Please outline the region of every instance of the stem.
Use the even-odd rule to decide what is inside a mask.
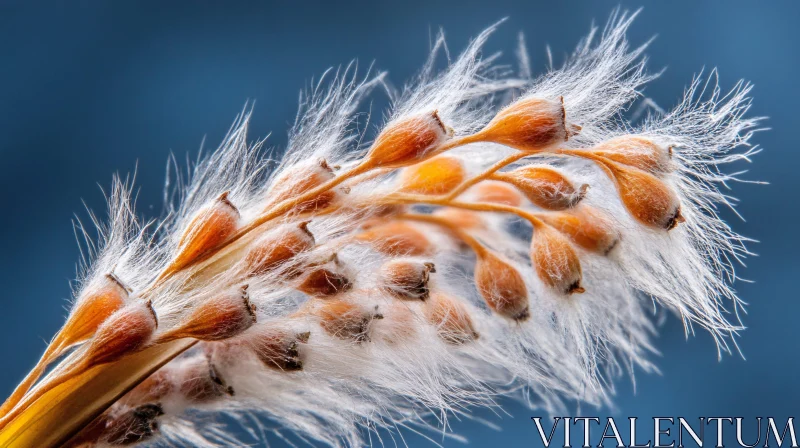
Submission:
[[[453,200],[469,188],[474,185],[490,177],[499,170],[525,157],[532,155],[532,153],[528,152],[519,151],[497,162],[480,174],[464,182],[449,194],[442,196],[442,199]]]
[[[45,392],[40,399],[32,403],[0,431],[0,446],[20,448],[44,448],[61,446],[125,394],[162,366],[198,342],[192,339],[183,339],[177,341],[152,347],[126,357],[118,361],[94,367]]]
[[[527,220],[536,228],[545,225],[541,219],[534,214],[520,208],[502,204],[486,203],[471,203],[448,200],[443,198],[420,195],[398,194],[392,194],[383,199],[385,205],[398,204],[425,204],[451,207],[477,211],[490,212],[511,213]]]

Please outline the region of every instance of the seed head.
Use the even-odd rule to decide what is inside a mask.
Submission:
[[[531,244],[530,255],[532,264],[541,280],[548,286],[561,293],[567,294],[582,293],[586,290],[581,286],[582,272],[579,257],[567,239],[555,230],[545,225],[540,225],[535,228]]]
[[[569,137],[578,133],[581,127],[567,123],[565,110],[562,99],[555,101],[539,98],[523,98],[511,104],[497,114],[486,127],[475,135],[476,139],[502,144],[524,151],[530,151],[537,150],[565,142]]]
[[[303,222],[297,225],[288,226],[280,231],[269,235],[254,244],[245,258],[245,264],[248,274],[253,276],[265,274],[279,268],[299,254],[313,248],[315,244],[315,238],[307,228],[308,222]]]
[[[229,192],[224,192],[215,201],[198,212],[186,228],[179,241],[178,250],[173,262],[174,266],[181,267],[189,264],[205,252],[218,246],[235,233],[239,226],[239,213],[237,209],[228,198]]]
[[[651,174],[634,168],[628,168],[613,163],[607,165],[614,176],[622,202],[628,210],[638,221],[651,227],[668,230],[672,229],[685,220],[681,213],[681,207],[677,195],[663,182]]]
[[[619,231],[615,229],[610,219],[597,210],[586,205],[582,205],[566,212],[559,212],[540,215],[541,219],[550,226],[569,237],[576,244],[587,250],[598,254],[607,255],[617,246],[621,238]]]
[[[100,325],[125,304],[129,296],[129,290],[116,275],[109,273],[101,279],[97,285],[92,286],[82,294],[67,321],[61,334],[61,346],[66,347],[84,341],[92,337]]]
[[[535,205],[548,210],[564,210],[572,207],[582,200],[589,186],[585,184],[577,189],[563,174],[551,168],[542,166],[527,166],[505,173],[497,173],[494,177],[514,185],[518,189]]]
[[[657,175],[665,174],[673,170],[672,161],[672,147],[660,145],[649,138],[635,135],[626,135],[611,139],[591,149],[592,153],[618,163],[626,165]]]
[[[85,363],[89,367],[115,361],[128,354],[136,352],[145,347],[150,341],[158,325],[157,318],[150,301],[145,302],[137,301],[127,305],[116,312],[105,321],[98,329],[94,337],[89,343],[85,357]]]
[[[192,338],[205,341],[217,341],[227,339],[235,336],[246,330],[256,322],[255,305],[250,302],[247,290],[247,284],[238,289],[221,293],[197,305],[183,322],[173,329],[169,330],[159,337],[159,343],[182,338]]]
[[[303,362],[299,346],[308,342],[310,336],[309,332],[298,333],[278,328],[269,328],[264,324],[255,331],[248,333],[246,341],[256,355],[267,367],[283,371],[298,371],[303,369]]]
[[[432,293],[424,308],[424,314],[428,322],[436,326],[439,337],[446,342],[451,344],[458,345],[466,343],[476,339],[480,336],[475,329],[472,320],[466,307],[459,301],[442,293]]]
[[[510,264],[502,259],[497,255],[488,250],[484,253],[478,255],[475,267],[475,282],[478,290],[486,302],[490,309],[505,317],[518,321],[523,321],[528,319],[530,315],[527,287],[520,273]]]
[[[235,396],[234,388],[228,386],[219,374],[215,366],[211,364],[208,358],[203,356],[198,356],[181,366],[172,373],[177,376],[173,379],[178,386],[178,390],[182,398],[194,404],[198,404],[212,402],[226,396]]]
[[[266,209],[285,200],[296,197],[331,180],[335,177],[333,170],[323,158],[315,162],[302,164],[287,170],[273,181],[273,186],[267,191],[268,202]],[[295,212],[317,211],[327,208],[335,199],[338,193],[337,189],[332,189],[299,204],[294,207]]]
[[[402,173],[401,180],[402,190],[406,192],[411,193],[430,195],[436,195],[448,193],[458,187],[465,180],[466,172],[461,161],[454,157],[445,155],[441,155],[404,169]]]
[[[426,300],[430,293],[428,285],[430,273],[436,273],[434,264],[430,262],[420,262],[412,260],[396,259],[387,262],[381,266],[379,275],[381,288],[398,298],[416,300]]]
[[[383,315],[377,312],[377,309],[369,310],[360,305],[344,299],[332,299],[321,303],[313,310],[313,314],[320,319],[320,325],[327,333],[341,339],[351,340],[358,343],[371,341],[368,334],[370,325],[374,319],[383,319]]]
[[[436,154],[436,150],[449,136],[449,131],[441,120],[437,112],[403,119],[394,123],[390,123],[379,135],[366,157],[365,163],[373,167],[394,168],[408,166],[424,160]]]
[[[160,404],[149,403],[139,406],[124,413],[106,422],[103,439],[104,442],[112,446],[127,446],[137,444],[148,440],[157,434],[159,426],[157,418],[165,414]]]

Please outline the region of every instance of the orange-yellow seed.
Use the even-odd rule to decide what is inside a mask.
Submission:
[[[583,199],[589,186],[585,184],[577,189],[564,175],[554,169],[543,166],[526,166],[507,172],[495,174],[494,178],[512,184],[524,194],[533,204],[548,210],[563,210],[573,207]]]
[[[489,251],[478,255],[474,273],[476,286],[490,309],[503,316],[518,321],[523,321],[528,319],[530,315],[527,286],[518,270],[499,256]]]
[[[545,225],[535,227],[531,243],[530,253],[531,261],[539,278],[548,286],[561,293],[567,294],[582,293],[586,290],[581,286],[582,276],[582,271],[579,257],[568,240],[555,230]]]
[[[398,260],[390,260],[381,266],[379,274],[381,288],[387,292],[398,298],[416,300],[425,300],[429,297],[430,291],[428,285],[431,273],[436,273],[434,263],[428,262],[421,262],[409,260],[396,259]]]
[[[404,169],[401,176],[401,189],[406,192],[411,193],[429,195],[438,195],[448,193],[458,187],[465,180],[466,172],[461,161],[454,157],[442,155]]]
[[[272,186],[267,192],[268,200],[266,209],[283,201],[296,197],[332,180],[335,176],[331,168],[323,158],[316,162],[300,164],[288,169],[273,181]],[[293,207],[295,212],[317,211],[327,208],[336,199],[337,191],[333,189],[324,192],[317,196]]]
[[[128,354],[136,352],[145,347],[150,341],[158,325],[157,318],[150,301],[131,303],[116,312],[105,321],[98,329],[94,337],[89,343],[84,360],[86,368],[115,361]]]
[[[352,302],[342,299],[332,299],[322,303],[311,312],[319,318],[321,327],[329,334],[335,337],[361,343],[370,341],[369,332],[370,325],[374,319],[383,319],[383,315],[374,310],[368,310],[361,306]]]
[[[472,188],[476,202],[484,202],[502,204],[517,207],[521,205],[523,199],[520,193],[515,188],[510,186],[504,182],[494,181],[484,181]]]
[[[252,276],[265,274],[283,266],[299,254],[313,248],[315,244],[314,237],[307,228],[308,222],[303,222],[295,226],[290,226],[277,233],[273,233],[255,243],[245,258],[245,264],[248,274]]]
[[[52,342],[65,348],[88,339],[92,337],[100,325],[124,305],[129,296],[129,289],[113,274],[107,274],[98,284],[85,291],[76,303],[74,308],[58,338]]]
[[[303,358],[299,350],[300,344],[304,344],[308,342],[310,336],[310,332],[305,332],[297,333],[290,331],[281,329],[264,327],[248,335],[247,339],[247,343],[251,349],[266,367],[283,371],[298,371],[303,369]]]
[[[583,204],[567,212],[559,212],[540,215],[542,221],[569,237],[576,244],[587,250],[598,254],[607,255],[618,245],[621,235],[609,218],[602,215],[599,211]]]
[[[463,344],[478,339],[479,335],[475,329],[471,318],[467,309],[460,301],[441,293],[433,293],[427,303],[424,309],[424,314],[429,323],[436,326],[439,337],[446,342],[451,344],[458,345]]]
[[[399,256],[405,255],[410,256],[421,256],[433,254],[433,245],[425,236],[422,232],[412,225],[406,222],[398,221],[390,221],[369,228],[356,236],[357,240],[371,243],[374,248],[379,251],[388,255]]]
[[[660,145],[649,138],[633,135],[626,135],[611,139],[591,149],[592,153],[610,160],[649,172],[656,175],[667,173],[673,170],[672,161],[672,147]]]
[[[627,168],[614,164],[607,164],[614,176],[621,200],[630,213],[640,222],[651,227],[668,230],[672,229],[685,220],[681,213],[680,201],[677,196],[667,185],[651,174],[634,168]]]
[[[219,246],[235,233],[238,228],[240,215],[237,209],[228,198],[229,193],[225,192],[221,195],[211,204],[200,210],[186,228],[179,242],[178,250],[173,262],[174,269],[188,265],[205,252]]]
[[[204,341],[218,341],[233,337],[243,332],[256,322],[256,307],[250,302],[246,285],[236,290],[219,294],[197,305],[183,322],[173,329],[167,331],[158,338],[160,343],[183,338],[192,338]]]
[[[437,112],[429,114],[407,118],[388,124],[376,139],[364,162],[374,168],[395,168],[407,166],[424,160],[435,155],[437,147],[441,145],[448,137],[448,131]]]
[[[524,98],[513,103],[498,113],[485,128],[475,135],[471,140],[480,141],[489,141],[509,146],[524,151],[536,150],[567,141],[569,137],[579,132],[580,127],[567,123],[563,100],[554,101],[540,98]]]

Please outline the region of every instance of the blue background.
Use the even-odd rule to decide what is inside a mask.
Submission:
[[[131,173],[138,165],[139,211],[149,217],[159,214],[167,153],[195,154],[204,136],[215,147],[247,99],[257,100],[251,136],[262,137],[272,131],[271,145],[282,145],[295,112],[298,91],[327,68],[358,58],[364,66],[373,61],[399,85],[415,73],[426,57],[431,34],[443,25],[452,50],[460,50],[474,34],[501,17],[510,17],[487,47],[512,53],[519,29],[526,33],[535,71],[543,69],[545,44],[551,45],[556,56],[572,49],[594,18],[602,24],[616,3],[494,0],[483,4],[405,0],[401,2],[335,4],[331,2],[159,2],[0,2],[0,329],[0,395],[5,396],[32,365],[62,321],[79,254],[72,231],[73,213],[83,214],[83,204],[102,212],[104,201],[97,185],[109,186],[112,172]],[[692,75],[704,67],[719,67],[724,87],[743,77],[755,83],[753,114],[769,116],[772,130],[755,138],[766,149],[753,164],[748,178],[769,181],[769,186],[735,185],[747,222],[734,221],[735,229],[762,242],[753,247],[759,254],[739,273],[756,283],[738,283],[740,296],[750,304],[740,345],[747,359],[729,355],[718,361],[712,340],[704,334],[686,341],[679,320],[670,318],[655,343],[664,356],[656,360],[664,375],[637,375],[636,392],[628,378],[620,381],[615,410],[584,409],[583,415],[651,416],[786,416],[798,411],[797,352],[798,204],[798,124],[798,2],[712,1],[649,2],[628,35],[635,44],[658,35],[648,52],[652,68],[668,68],[645,92],[663,106],[674,106]],[[500,432],[470,423],[454,423],[454,430],[470,438],[472,445],[540,446],[529,410],[507,402]],[[623,2],[623,6],[636,9],[642,2]]]

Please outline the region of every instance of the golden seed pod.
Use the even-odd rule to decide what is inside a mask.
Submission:
[[[208,403],[219,399],[226,396],[231,396],[235,395],[234,389],[230,386],[228,386],[219,374],[215,366],[205,357],[196,357],[191,362],[180,366],[175,372],[177,376],[174,381],[178,384],[178,391],[183,398],[194,404]]]
[[[461,161],[454,157],[441,155],[404,169],[401,176],[402,191],[410,193],[429,195],[439,195],[449,193],[460,185],[466,177],[466,171]]]
[[[613,164],[607,164],[614,176],[622,202],[628,210],[637,220],[646,225],[656,228],[670,230],[686,220],[681,213],[680,201],[677,196],[667,185],[651,174],[634,168],[626,168]]]
[[[129,304],[117,311],[104,322],[98,329],[93,339],[89,343],[84,360],[86,368],[115,361],[128,354],[136,352],[145,347],[150,341],[158,325],[158,321],[150,301],[144,302],[138,301]]]
[[[587,250],[598,254],[607,255],[617,246],[621,239],[621,235],[609,218],[597,210],[585,205],[566,212],[559,212],[540,215],[542,221],[569,237],[576,244]]]
[[[666,147],[658,144],[649,138],[633,135],[626,135],[611,139],[589,150],[594,154],[656,175],[667,173],[673,170],[672,161],[672,147]]]
[[[141,405],[105,421],[105,426],[102,430],[101,441],[110,446],[128,446],[137,444],[148,440],[155,436],[158,432],[159,425],[157,419],[165,413],[160,404],[152,403]]]
[[[183,322],[175,328],[168,330],[157,339],[161,343],[184,338],[192,338],[204,341],[220,341],[236,336],[252,326],[256,321],[256,306],[250,302],[246,284],[237,290],[221,293],[197,305]]]
[[[245,257],[245,264],[248,274],[252,276],[265,274],[279,268],[299,254],[313,248],[316,240],[307,227],[309,222],[305,221],[295,226],[288,226],[284,231],[271,234],[256,242]]]
[[[247,343],[259,359],[263,362],[265,366],[274,369],[284,371],[298,371],[303,369],[303,360],[299,350],[300,344],[306,344],[310,337],[310,332],[297,333],[286,330],[266,327],[248,336]]]
[[[563,210],[573,207],[583,199],[589,186],[585,184],[577,189],[564,175],[552,168],[541,166],[526,166],[507,172],[495,174],[495,178],[512,184],[524,194],[533,204],[548,210]]]
[[[510,264],[503,260],[497,255],[487,250],[485,253],[478,255],[474,273],[476,286],[478,290],[486,302],[490,309],[503,316],[518,321],[523,321],[528,319],[530,315],[527,287],[520,273]]]
[[[523,199],[521,194],[514,188],[503,182],[495,181],[484,181],[472,188],[476,202],[484,202],[502,204],[517,207],[521,205]]]
[[[373,310],[368,310],[359,305],[343,299],[334,299],[325,301],[315,308],[312,312],[315,316],[319,318],[321,327],[329,334],[340,339],[351,340],[358,343],[370,341],[369,332],[369,327],[373,320],[378,319],[383,319],[383,315],[377,312],[377,307]]]
[[[419,162],[436,154],[436,150],[449,136],[449,132],[436,111],[430,114],[407,118],[388,124],[384,130],[379,134],[366,157],[365,163],[372,167],[395,168],[407,166]]]
[[[424,314],[427,321],[436,327],[439,337],[447,343],[455,345],[460,345],[478,339],[479,335],[475,329],[471,318],[467,309],[460,301],[441,293],[432,293],[424,309]]]
[[[224,192],[215,201],[198,212],[186,228],[179,242],[177,253],[173,261],[173,266],[177,268],[188,265],[205,252],[220,245],[235,233],[238,228],[240,215],[237,209],[228,198],[229,192]]]
[[[304,275],[296,289],[310,296],[323,298],[334,296],[352,289],[352,281],[336,267],[327,268],[325,267],[318,267],[310,270]]]
[[[369,228],[356,236],[357,240],[371,243],[374,248],[384,254],[395,256],[421,256],[433,254],[434,248],[432,244],[421,231],[409,223],[400,221],[390,221]]]
[[[582,272],[580,261],[578,256],[574,249],[567,239],[555,230],[545,225],[535,227],[531,243],[530,255],[532,263],[539,278],[548,286],[562,293],[569,294],[582,293],[586,290],[581,286]]]
[[[116,275],[109,273],[95,285],[90,286],[90,289],[86,290],[78,300],[63,329],[53,343],[65,348],[80,342],[87,340],[93,336],[100,325],[105,321],[115,312],[123,307],[129,296],[130,290]]]
[[[273,181],[272,186],[267,192],[268,200],[266,209],[283,201],[296,197],[333,179],[335,174],[324,158],[319,161],[301,164],[288,169]],[[336,197],[336,190],[332,189],[297,205],[292,209],[297,212],[305,212],[322,210],[330,206]]]
[[[391,260],[383,264],[380,269],[379,278],[380,287],[385,291],[400,299],[421,300],[426,300],[430,293],[428,285],[430,274],[436,272],[434,264],[430,262],[422,262],[398,259],[399,260]]]
[[[580,131],[580,127],[566,123],[566,115],[562,99],[555,101],[538,98],[523,98],[511,104],[497,114],[486,127],[474,136],[473,140],[494,142],[515,148],[524,151],[536,150],[567,141],[569,137],[576,134]]]

